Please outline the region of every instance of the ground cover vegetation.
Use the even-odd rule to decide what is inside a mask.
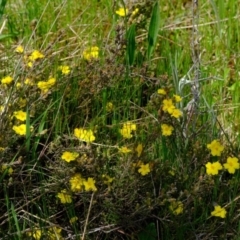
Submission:
[[[240,232],[239,157],[239,102],[240,98],[239,71],[239,1],[231,0],[188,1],[184,0],[150,1],[66,0],[46,0],[38,1],[2,0],[0,8],[0,65],[0,133],[0,239],[136,239],[141,240],[168,239],[239,239]]]

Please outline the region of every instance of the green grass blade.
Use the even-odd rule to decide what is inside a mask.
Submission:
[[[14,221],[17,231],[19,238],[21,237],[21,232],[17,216],[16,211],[15,211],[13,203],[11,203],[11,211]]]
[[[4,13],[5,8],[7,1],[8,0],[1,0],[0,3],[0,19],[1,19]]]
[[[149,27],[148,36],[148,41],[147,56],[148,60],[150,59],[153,51],[156,44],[158,33],[160,25],[160,11],[159,4],[160,3],[156,2],[153,8],[152,14]]]
[[[134,23],[133,25],[131,25],[127,33],[127,50],[128,62],[130,66],[133,65],[134,61],[135,53],[135,49],[136,41],[135,43],[136,27]]]
[[[28,152],[30,149],[30,145],[31,135],[30,137],[31,133],[30,118],[29,114],[29,110],[27,108],[27,112],[26,116],[27,114],[26,121],[26,148]]]

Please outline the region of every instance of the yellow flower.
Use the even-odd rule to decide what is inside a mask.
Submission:
[[[224,218],[226,217],[227,212],[224,207],[223,209],[221,206],[217,205],[218,206],[214,206],[214,211],[211,212],[211,216],[214,216]]]
[[[75,223],[78,219],[78,217],[76,216],[74,217],[73,217],[69,220],[70,224],[71,224]]]
[[[13,171],[12,167],[9,167],[5,164],[3,164],[1,168],[2,173],[3,172],[6,170],[8,175],[12,175]]]
[[[176,103],[177,102],[181,102],[182,100],[181,96],[177,95],[172,96],[174,97]]]
[[[233,157],[228,157],[227,159],[227,163],[223,164],[225,169],[227,169],[230,174],[234,174],[237,168],[238,170],[240,167],[239,163],[237,158],[235,157],[231,158]]]
[[[12,83],[13,82],[13,78],[11,76],[7,76],[3,78],[2,77],[1,83],[7,85]]]
[[[14,130],[16,134],[21,135],[26,135],[26,124],[22,124],[18,126],[16,125],[14,125],[12,129]]]
[[[22,98],[19,98],[18,106],[21,108],[22,108],[26,106],[27,100]]]
[[[221,169],[223,168],[221,164],[217,161],[217,162],[212,163],[208,162],[209,163],[205,164],[207,173],[209,175],[217,175],[219,170],[223,170]]]
[[[18,45],[15,50],[15,52],[19,53],[23,53],[24,51],[24,49],[22,45]]]
[[[74,136],[80,140],[84,141],[85,142],[93,142],[95,139],[95,137],[92,130],[88,130],[81,128],[75,128],[74,131]]]
[[[171,114],[172,117],[178,118],[182,116],[182,112],[178,109],[174,108]]]
[[[158,89],[157,93],[158,91],[158,94],[162,95],[166,95],[167,93],[164,89],[160,88],[161,89]]]
[[[15,116],[18,120],[22,121],[26,121],[26,119],[27,115],[25,111],[24,113],[21,109],[20,111],[15,111],[14,114],[14,118]]]
[[[174,107],[173,103],[171,99],[164,99],[163,102],[163,107],[162,108],[164,112],[169,112],[167,113],[172,114],[174,109],[175,109],[175,105]]]
[[[29,57],[29,59],[32,63],[33,62],[38,59],[44,58],[44,56],[40,51],[36,50],[34,50]]]
[[[112,112],[114,107],[113,103],[112,102],[108,102],[106,105],[106,111],[108,112]]]
[[[214,140],[209,144],[207,144],[207,148],[210,150],[211,150],[212,157],[213,156],[220,156],[222,151],[224,150],[224,147],[220,144],[218,140]]]
[[[88,179],[83,181],[84,186],[86,191],[92,191],[90,190],[94,191],[97,191],[97,189],[95,185],[95,180],[92,178],[88,178]]]
[[[178,215],[182,213],[183,211],[183,203],[180,201],[176,201],[176,200],[170,203],[172,204],[169,206],[170,211],[171,210],[174,215]]]
[[[130,149],[125,146],[119,148],[119,152],[126,154],[124,153],[130,153],[131,151],[131,149]]]
[[[74,192],[78,192],[83,191],[83,183],[85,180],[86,179],[82,178],[80,174],[76,173],[72,178],[71,176],[69,183],[70,181],[70,186],[72,191]]]
[[[70,67],[66,65],[62,65],[64,66],[60,66],[59,69],[61,70],[62,74],[67,75],[70,73]]]
[[[112,183],[115,178],[111,178],[110,176],[104,174],[103,173],[102,178],[106,180],[102,181],[105,182],[103,183],[108,185]]]
[[[143,145],[142,144],[138,144],[136,148],[135,149],[136,153],[137,151],[137,156],[140,157],[142,153],[143,149]]]
[[[62,190],[61,191],[61,192],[57,194],[57,197],[60,199],[61,203],[65,204],[66,203],[71,203],[72,201],[71,195],[67,193],[67,191],[68,190],[64,189]]]
[[[139,12],[139,8],[136,8],[132,13],[133,16],[137,14]]]
[[[67,162],[73,161],[77,159],[76,158],[80,155],[76,152],[70,152],[67,151],[63,152],[63,153],[61,157],[61,159],[66,161]]]
[[[27,64],[28,67],[31,68],[33,67],[33,62],[29,61]]]
[[[146,165],[142,164],[141,164],[139,169],[138,170],[139,173],[143,176],[148,175],[146,174],[150,173],[150,168],[149,164],[144,164]]]
[[[122,7],[120,8],[117,10],[116,9],[116,14],[117,14],[122,17],[126,16],[128,13],[128,9]]]
[[[132,136],[132,131],[136,131],[136,124],[134,124],[130,122],[126,122],[125,125],[124,123],[122,129],[120,129],[120,132],[123,137],[128,139],[132,138],[133,134]]]
[[[41,89],[42,92],[46,93],[51,87],[55,85],[56,81],[56,79],[54,78],[49,78],[49,80],[47,81],[39,81],[37,85],[39,89]]]
[[[169,136],[173,133],[172,132],[174,129],[171,125],[163,124],[161,126],[162,135],[165,136]]]
[[[84,50],[83,53],[83,58],[86,60],[97,59],[99,56],[99,48],[96,46],[92,46],[94,47],[90,47]]]
[[[61,233],[62,229],[57,227],[51,227],[53,228],[49,228],[47,235],[48,239],[47,237],[47,240],[63,240],[62,235],[61,237]]]
[[[29,236],[32,236],[34,239],[39,240],[40,240],[42,235],[42,231],[38,229],[38,230],[33,231],[31,235]]]
[[[26,78],[24,82],[26,85],[33,86],[34,85],[32,80],[28,78]]]

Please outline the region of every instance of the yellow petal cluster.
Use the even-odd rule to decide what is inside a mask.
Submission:
[[[227,169],[230,174],[234,174],[236,170],[240,168],[240,165],[237,158],[235,157],[228,157],[227,160],[228,161],[224,164],[223,165],[225,169]]]
[[[65,162],[70,162],[76,160],[76,159],[79,155],[80,154],[76,152],[72,152],[67,151],[63,152],[63,153],[61,157],[61,159],[67,161]]]
[[[174,129],[171,125],[166,124],[162,124],[161,127],[162,135],[165,136],[170,136],[172,133]]]
[[[211,212],[211,216],[222,217],[220,218],[225,218],[227,213],[226,209],[221,207],[221,206],[218,205],[214,207],[214,211]]]
[[[25,111],[24,113],[21,109],[20,111],[15,111],[13,115],[14,115],[14,117],[21,121],[26,121],[26,117],[27,115]]]
[[[128,9],[122,7],[120,8],[117,10],[116,9],[116,14],[122,17],[126,16],[128,13]]]
[[[176,200],[172,202],[171,203],[169,207],[169,208],[172,212],[174,215],[178,215],[182,213],[183,211],[183,203],[180,201],[176,201]]]
[[[139,169],[138,170],[139,173],[143,176],[148,175],[146,174],[150,173],[150,167],[149,163],[147,164],[143,165],[145,164],[141,164]]]
[[[133,135],[132,134],[133,131],[136,131],[136,124],[134,124],[130,122],[125,122],[127,123],[124,123],[122,128],[120,129],[120,133],[123,137],[128,139],[132,138]]]
[[[50,88],[54,86],[56,82],[56,79],[54,78],[50,78],[46,81],[39,81],[37,85],[40,90],[44,93],[48,92]]]
[[[57,194],[57,196],[60,200],[60,202],[64,204],[67,203],[71,203],[72,201],[71,195],[69,193],[68,194],[66,189],[62,189],[64,190],[61,190],[61,192]]]
[[[79,173],[77,173],[72,177],[71,177],[69,181],[71,190],[74,192],[80,192],[84,190],[84,188],[83,183],[85,179],[83,178],[82,177]]]
[[[119,148],[119,152],[124,154],[132,152],[131,151],[131,149],[130,149],[125,146]]]
[[[75,128],[74,131],[74,136],[80,140],[86,142],[93,142],[95,139],[95,137],[92,130],[88,130],[81,128]]]
[[[220,143],[218,140],[214,140],[209,144],[207,144],[207,147],[210,151],[211,149],[211,155],[214,156],[221,156],[221,154],[224,149],[224,148]]]
[[[11,76],[7,76],[3,78],[2,77],[1,83],[5,85],[8,85],[12,83],[13,82],[13,78]]]
[[[220,169],[221,171],[223,167],[218,161],[213,163],[209,162],[206,164],[205,163],[206,168],[206,171],[208,175],[217,175]]]
[[[97,191],[97,189],[95,185],[95,180],[94,179],[89,177],[88,179],[83,181],[83,184],[85,188],[85,191]]]
[[[62,65],[64,66],[60,66],[59,68],[61,71],[63,75],[68,75],[70,72],[70,67],[66,65]]]
[[[94,47],[90,47],[84,50],[83,53],[83,57],[85,60],[98,59],[99,55],[99,48],[96,46],[92,46]]]

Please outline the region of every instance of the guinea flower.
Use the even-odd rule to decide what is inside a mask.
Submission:
[[[139,169],[138,170],[139,173],[143,176],[148,175],[146,174],[150,173],[150,165],[148,164],[143,165],[145,164],[141,164]]]
[[[74,131],[74,136],[80,140],[84,141],[85,142],[93,142],[95,139],[95,137],[92,130],[88,130],[81,128],[75,128]]]
[[[124,154],[132,152],[131,151],[131,149],[130,149],[125,146],[119,148],[119,152]]]
[[[161,95],[166,95],[167,93],[165,89],[161,88],[157,90],[157,93]]]
[[[175,108],[175,106],[173,104],[172,99],[164,99],[163,102],[163,107],[162,108],[164,112],[168,112],[169,114],[173,114],[172,113]]]
[[[36,50],[34,50],[29,57],[29,60],[32,62],[39,59],[44,58],[44,56],[40,51]]]
[[[25,114],[27,113],[22,111],[22,110],[18,111],[15,111],[13,115],[14,115],[14,117],[21,121],[26,121],[27,114]]]
[[[15,52],[19,53],[23,53],[24,51],[24,49],[22,45],[18,45],[15,50]]]
[[[240,168],[239,161],[238,163],[238,158],[234,157],[228,157],[227,160],[228,161],[224,164],[223,165],[225,169],[227,169],[230,174],[234,174],[236,170]]]
[[[60,66],[59,68],[61,71],[63,75],[68,75],[70,72],[70,67],[66,65],[62,65],[64,66]]]
[[[63,153],[61,157],[61,159],[67,161],[65,162],[70,162],[76,160],[76,158],[80,155],[76,152],[70,152],[67,151],[63,152]]]
[[[182,101],[182,97],[178,95],[173,95],[175,102],[181,102]]]
[[[162,135],[165,136],[169,136],[173,133],[171,132],[175,129],[170,125],[166,124],[162,124],[161,127]]]
[[[225,218],[227,213],[226,209],[221,207],[222,206],[217,205],[215,206],[214,207],[214,211],[211,212],[211,216],[219,217],[224,218]]]
[[[139,8],[137,8],[132,12],[132,16],[136,15],[139,11]]]
[[[36,229],[31,232],[29,232],[26,234],[30,237],[34,238],[36,240],[40,240],[42,235],[42,231],[40,229]]]
[[[108,102],[106,105],[106,111],[108,112],[112,112],[114,108],[114,106],[112,102]]]
[[[130,122],[125,122],[127,123],[124,123],[122,128],[120,129],[120,133],[123,137],[128,139],[132,138],[133,135],[132,134],[133,131],[136,131],[136,124],[134,124]]]
[[[122,17],[126,16],[128,13],[128,9],[122,7],[120,8],[119,9],[115,11],[117,15],[121,16]]]
[[[83,58],[86,60],[97,59],[99,56],[99,48],[97,46],[93,46],[93,47],[86,48],[83,52]]]
[[[54,78],[50,78],[46,81],[39,81],[37,85],[40,90],[45,93],[48,91],[49,91],[49,89],[55,85],[56,81],[56,79]]]
[[[97,191],[97,189],[95,185],[95,180],[94,179],[89,177],[88,179],[83,181],[83,184],[85,188],[85,191]]]
[[[207,144],[207,148],[210,150],[211,150],[212,157],[213,156],[221,156],[221,152],[225,149],[224,148],[220,143],[218,140],[214,140],[209,144]]]
[[[57,194],[57,196],[60,200],[60,202],[64,204],[67,203],[71,203],[72,201],[71,195],[69,193],[68,194],[66,189],[62,189],[64,190],[61,190],[61,192]]]
[[[139,143],[135,149],[136,153],[137,151],[137,156],[140,157],[142,153],[143,150],[143,146],[140,142],[140,145]]]
[[[78,218],[79,217],[75,216],[71,218],[70,219],[69,221],[70,223],[71,224],[75,223],[78,219]]]
[[[1,83],[7,85],[12,83],[13,82],[13,78],[11,76],[7,76],[3,78],[2,77]]]
[[[52,227],[51,229],[50,227],[47,233],[47,240],[63,240],[62,235],[61,237],[61,233],[62,229],[57,227]]]
[[[27,130],[26,124],[22,124],[20,125],[16,126],[18,125],[14,125],[12,129],[14,130],[16,134],[21,135],[26,135],[26,128]]]
[[[212,163],[208,162],[209,163],[205,164],[206,168],[206,171],[208,175],[217,175],[219,170],[223,170],[221,169],[223,168],[221,164],[217,161],[217,162]]]
[[[182,113],[179,109],[175,108],[172,110],[171,116],[175,118],[178,118],[182,116]]]
[[[75,174],[75,175],[71,177],[69,181],[71,190],[74,192],[79,192],[83,191],[83,182],[86,180],[78,173]]]
[[[169,207],[169,208],[172,212],[174,215],[178,215],[182,213],[183,211],[183,203],[180,201],[176,201],[176,200],[172,202],[171,203]]]

